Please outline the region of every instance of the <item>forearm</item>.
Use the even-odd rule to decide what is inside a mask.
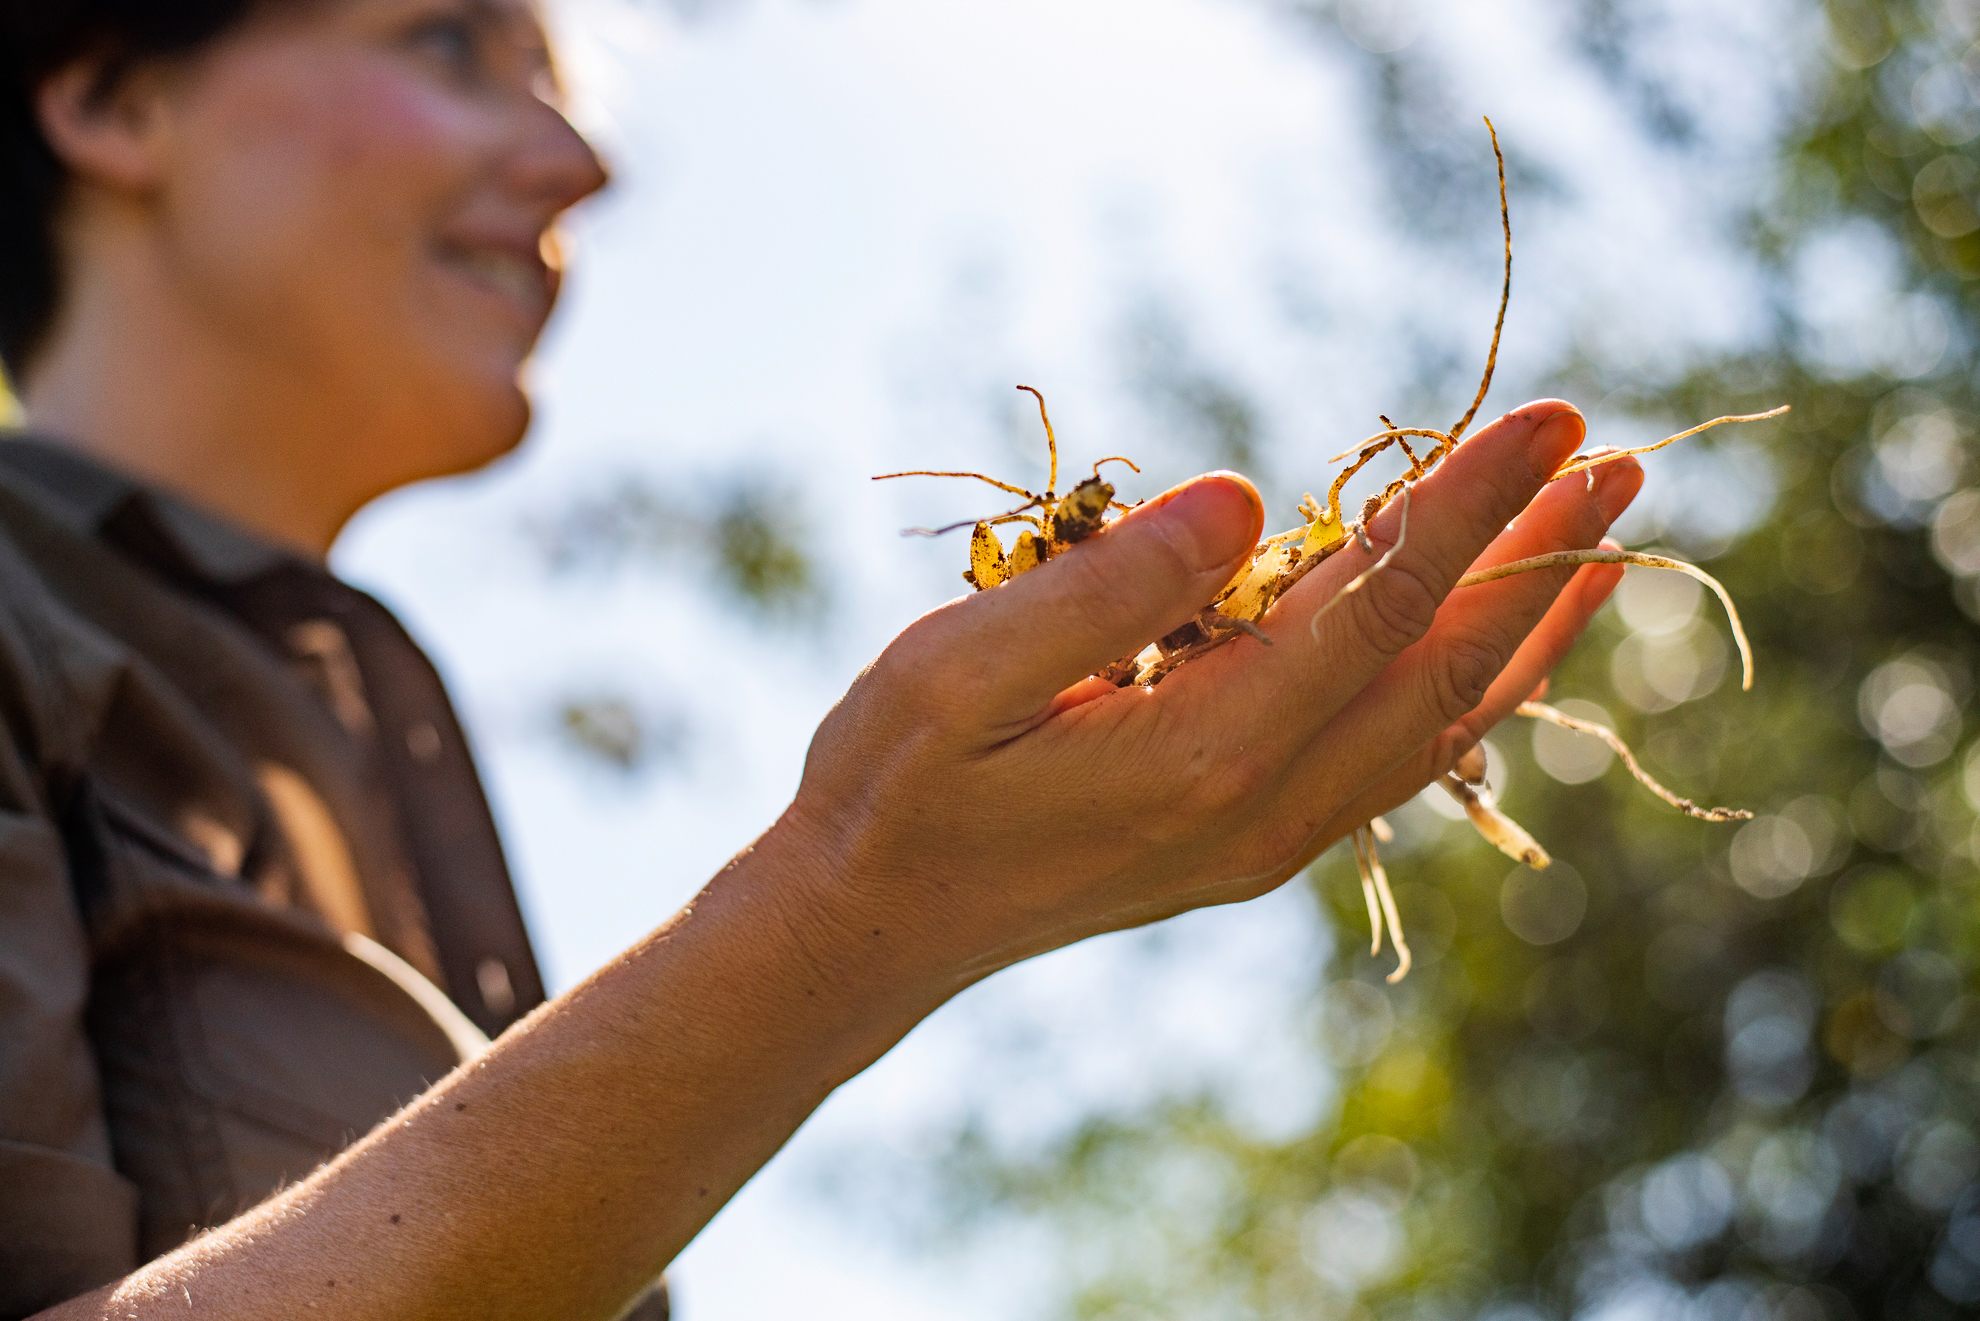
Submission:
[[[874,939],[869,923],[806,900],[822,890],[804,871],[816,854],[775,831],[732,864],[672,921],[575,990],[551,1003],[305,1182],[113,1286],[42,1314],[43,1321],[187,1315],[187,1301],[207,1321],[299,1314],[314,1306],[348,1318],[613,1318],[838,1085],[873,1061],[955,989],[909,963],[910,941]]]

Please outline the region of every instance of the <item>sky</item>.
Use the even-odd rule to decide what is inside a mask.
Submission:
[[[1136,400],[1122,308],[1160,306],[1197,354],[1266,403],[1268,505],[1285,518],[1327,454],[1367,432],[1404,383],[1400,338],[1430,320],[1470,362],[1481,352],[1498,280],[1496,198],[1483,193],[1460,219],[1480,236],[1437,262],[1416,254],[1384,200],[1358,87],[1343,59],[1246,0],[738,0],[693,23],[637,0],[562,0],[553,10],[580,93],[579,115],[615,163],[617,186],[576,220],[577,268],[535,376],[539,421],[524,451],[480,475],[405,491],[367,510],[336,550],[336,567],[393,604],[442,665],[474,736],[552,988],[566,988],[663,920],[789,802],[813,728],[859,669],[917,614],[961,590],[962,543],[903,540],[899,528],[978,512],[970,493],[867,478],[900,466],[989,467],[1020,480],[1043,456],[1018,381],[1046,389],[1069,453],[1145,455],[1149,495],[1190,473],[1191,452]],[[1083,1112],[1196,1081],[1219,1088],[1263,1131],[1303,1126],[1330,1103],[1301,1008],[1333,939],[1297,886],[1263,900],[1096,942],[1009,971],[964,995],[838,1094],[687,1251],[671,1272],[686,1321],[779,1317],[970,1320],[1040,1315],[1046,1253],[1009,1228],[940,1258],[916,1254],[829,1187],[927,1163],[947,1128],[966,1114],[1007,1135],[1047,1134]],[[1758,299],[1712,225],[1751,167],[1736,140],[1702,173],[1642,142],[1567,49],[1547,4],[1375,4],[1339,5],[1342,24],[1368,48],[1435,42],[1468,125],[1490,112],[1506,142],[1557,187],[1513,202],[1521,243],[1499,408],[1546,387],[1521,375],[1573,335],[1623,336],[1644,356],[1711,352],[1758,334]],[[802,514],[834,602],[824,628],[775,629],[728,608],[692,560],[586,575],[552,575],[527,530],[572,502],[642,480],[685,499],[738,472],[769,474]],[[1724,98],[1764,138],[1773,66],[1746,58],[1787,33],[1776,7],[1670,2],[1698,95]],[[684,722],[683,758],[630,778],[583,762],[554,736],[546,714],[561,695],[587,689],[625,693]],[[1452,382],[1452,416],[1470,396],[1469,365]]]

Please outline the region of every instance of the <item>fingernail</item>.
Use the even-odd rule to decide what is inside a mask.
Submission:
[[[1197,573],[1225,567],[1255,545],[1263,513],[1257,493],[1249,481],[1234,473],[1214,473],[1193,481],[1158,506],[1155,527],[1175,544],[1185,562]]]
[[[1530,445],[1530,453],[1536,476],[1550,480],[1586,438],[1586,421],[1577,410],[1570,407],[1553,414],[1537,428]]]
[[[1642,469],[1627,461],[1604,464],[1592,470],[1595,481],[1595,500],[1606,521],[1613,523],[1629,505],[1642,485]]]

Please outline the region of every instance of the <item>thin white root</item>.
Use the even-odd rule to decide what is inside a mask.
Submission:
[[[1377,816],[1370,819],[1368,827],[1378,843],[1386,846],[1394,841],[1395,833],[1393,828],[1383,816]]]
[[[1485,745],[1481,743],[1473,746],[1460,756],[1452,772],[1468,784],[1477,785],[1484,782],[1489,771],[1488,760]]]
[[[1370,580],[1389,566],[1404,547],[1407,539],[1412,488],[1406,485],[1401,492],[1401,510],[1396,541],[1374,563],[1357,575],[1316,611],[1309,623],[1310,636],[1317,642],[1320,638],[1319,625],[1326,616],[1346,599],[1360,590]]]
[[[1659,782],[1644,769],[1616,731],[1597,722],[1580,719],[1542,702],[1525,702],[1515,709],[1517,715],[1549,723],[1574,732],[1595,738],[1608,746],[1638,783],[1671,806],[1693,818],[1718,823],[1752,820],[1754,814],[1747,810],[1722,807],[1701,807],[1692,800],[1678,795]]]
[[[1371,839],[1369,846],[1369,859],[1376,889],[1390,933],[1391,942],[1398,960],[1396,968],[1387,975],[1386,981],[1391,984],[1398,983],[1407,976],[1413,965],[1413,955],[1404,937],[1398,908],[1384,869]]]
[[[1754,678],[1754,661],[1750,642],[1730,593],[1718,580],[1695,565],[1663,556],[1640,552],[1598,548],[1585,550],[1555,552],[1496,566],[1470,574],[1459,580],[1457,587],[1474,586],[1523,573],[1559,567],[1572,567],[1590,564],[1619,564],[1662,569],[1678,572],[1701,583],[1714,593],[1724,610],[1741,658],[1743,690],[1751,690]]]
[[[1720,416],[1645,446],[1622,450],[1571,461],[1555,474],[1555,480],[1623,458],[1651,453],[1677,442],[1724,424],[1755,422],[1779,417],[1790,411],[1790,405],[1782,405],[1764,412],[1751,414]]]
[[[1454,775],[1446,775],[1439,782],[1464,809],[1469,820],[1479,834],[1508,857],[1536,870],[1543,870],[1551,864],[1551,857],[1530,833],[1497,808],[1484,788],[1471,786]]]
[[[1397,967],[1385,978],[1390,984],[1397,983],[1407,976],[1413,965],[1413,957],[1403,933],[1398,909],[1377,849],[1375,837],[1371,827],[1362,827],[1353,832],[1352,841],[1365,897],[1368,901],[1372,927],[1375,933],[1371,954],[1379,953],[1382,930],[1385,924],[1398,959]]]
[[[1256,624],[1244,618],[1222,614],[1211,607],[1199,617],[1199,624],[1209,632],[1222,631],[1242,633],[1255,639],[1268,646],[1274,645],[1274,640]]]
[[[1385,447],[1394,441],[1409,437],[1420,437],[1448,443],[1453,439],[1450,433],[1424,428],[1398,428],[1390,427],[1371,436],[1357,445],[1327,459],[1327,464],[1335,464],[1359,457],[1371,451]]]
[[[1369,869],[1362,830],[1355,830],[1350,838],[1369,919],[1371,934],[1370,957],[1379,956],[1381,951],[1384,923],[1372,876]]]

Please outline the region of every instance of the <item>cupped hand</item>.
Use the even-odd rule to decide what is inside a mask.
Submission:
[[[780,828],[801,831],[824,856],[816,907],[848,925],[916,942],[931,971],[965,980],[1090,935],[1268,892],[1298,872],[1330,844],[1439,777],[1544,680],[1621,576],[1615,565],[1529,573],[1452,593],[1469,569],[1597,543],[1641,486],[1641,468],[1627,459],[1548,484],[1586,434],[1581,415],[1562,401],[1539,401],[1507,414],[1469,438],[1413,492],[1406,539],[1389,565],[1310,628],[1314,615],[1397,539],[1402,510],[1394,503],[1369,528],[1374,551],[1349,545],[1299,582],[1263,621],[1273,645],[1243,637],[1179,670],[1155,687],[1114,688],[1088,676],[1189,620],[1231,577],[1261,535],[1262,511],[1255,488],[1233,473],[1204,475],[1136,508],[1086,543],[999,588],[948,603],[913,623],[861,676],[816,733],[798,795]]]

